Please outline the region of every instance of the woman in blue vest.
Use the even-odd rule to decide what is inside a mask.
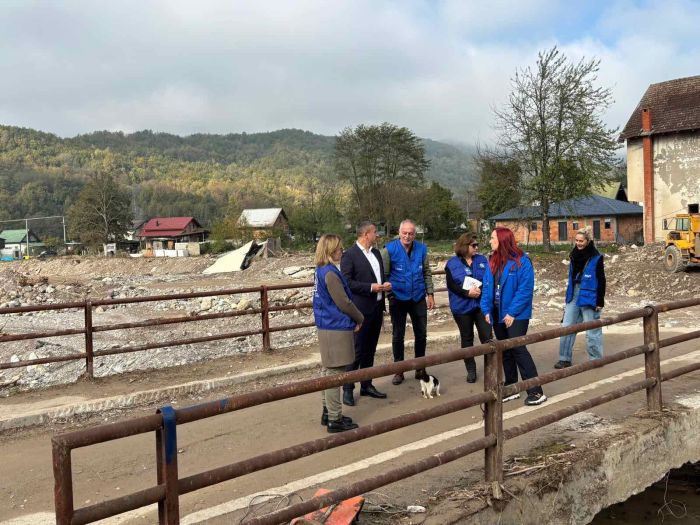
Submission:
[[[354,342],[354,332],[359,330],[364,319],[362,314],[352,301],[352,294],[346,281],[337,267],[343,252],[341,239],[337,235],[328,234],[321,236],[316,248],[315,257],[316,270],[314,278],[313,301],[314,318],[317,329],[323,374],[327,376],[343,373],[347,365],[351,364],[355,359]],[[350,418],[342,415],[342,409],[340,387],[336,386],[322,392],[322,400],[323,408],[321,422],[330,434],[359,428]]]
[[[592,228],[588,226],[577,231],[575,238],[575,245],[570,254],[568,282],[565,300],[566,304],[564,313],[563,326],[600,319],[600,312],[604,306],[606,283],[603,258],[594,245],[592,238]],[[560,337],[559,361],[554,365],[558,370],[572,365],[573,348],[576,337],[576,333]],[[598,327],[587,331],[586,336],[587,350],[590,360],[603,358],[602,328]]]
[[[457,239],[454,249],[455,255],[448,260],[445,269],[450,308],[460,332],[461,348],[473,347],[474,339],[474,327],[476,326],[480,342],[485,343],[491,339],[491,327],[486,321],[480,307],[481,286],[485,273],[489,272],[488,261],[483,255],[478,253],[478,244],[476,236],[464,234]],[[477,379],[477,370],[475,357],[464,358],[467,373],[466,382],[475,383]]]
[[[486,320],[492,325],[497,339],[502,340],[526,335],[531,317],[534,288],[534,270],[530,259],[517,245],[512,230],[498,226],[491,234],[490,242],[492,251],[489,261],[489,270],[484,277],[480,305]],[[535,363],[526,347],[522,345],[503,352],[503,362],[505,386],[518,382],[518,370],[523,381],[538,376]],[[525,405],[538,405],[548,400],[540,386],[527,389],[528,395],[525,401]],[[519,393],[503,398],[504,402],[519,398]]]

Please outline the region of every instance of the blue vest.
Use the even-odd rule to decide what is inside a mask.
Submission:
[[[346,293],[351,300],[352,294],[345,279],[337,268],[333,264],[328,264],[317,268],[314,277],[313,302],[313,307],[315,323],[318,329],[329,330],[340,330],[345,331],[354,329],[356,325],[355,321],[350,317],[339,309],[331,297],[325,282],[325,277],[328,272],[334,272],[339,278],[343,284]]]
[[[452,277],[457,284],[461,285],[467,276],[477,279],[483,283],[485,272],[489,271],[488,260],[483,255],[477,254],[472,259],[472,265],[471,269],[467,266],[459,256],[454,256],[448,260],[446,266],[449,270]],[[452,312],[456,314],[467,314],[479,308],[480,298],[465,298],[454,293],[448,289],[449,304]]]
[[[427,248],[424,244],[417,241],[413,241],[410,257],[397,238],[386,245],[386,248],[390,258],[390,272],[388,279],[392,286],[392,291],[394,295],[398,300],[407,301],[411,300],[417,302],[424,298],[426,294],[426,288],[423,273],[423,261],[427,253]]]
[[[596,270],[597,264],[602,255],[595,255],[588,260],[581,274],[580,283],[580,289],[576,305],[580,307],[588,307],[597,308],[597,296],[598,284]],[[573,300],[574,286],[573,263],[570,263],[569,267],[568,284],[566,294],[566,304]]]

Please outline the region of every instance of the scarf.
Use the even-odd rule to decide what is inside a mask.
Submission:
[[[586,263],[594,256],[600,254],[594,246],[593,239],[582,249],[578,249],[575,245],[570,254],[570,260],[573,267],[573,276],[576,280],[583,271]]]

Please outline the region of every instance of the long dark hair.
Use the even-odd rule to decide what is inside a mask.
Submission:
[[[502,269],[509,260],[514,260],[519,267],[521,264],[520,260],[524,253],[518,246],[513,233],[510,229],[503,227],[497,227],[495,230],[498,241],[498,248],[492,254],[489,261],[490,269],[493,274]]]

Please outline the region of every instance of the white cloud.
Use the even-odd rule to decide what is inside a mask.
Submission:
[[[648,84],[699,73],[700,51],[694,37],[700,22],[700,7],[693,2],[643,3],[625,1],[569,3],[552,0],[514,1],[332,1],[175,1],[100,3],[75,0],[63,3],[0,3],[0,123],[35,127],[67,136],[99,129],[150,129],[177,133],[263,131],[292,126],[330,135],[357,123],[388,121],[409,127],[422,136],[471,142],[493,140],[491,107],[505,102],[515,68],[533,65],[539,50],[558,44],[571,58],[598,56],[601,60],[600,82],[612,87],[616,101],[607,116],[610,126],[623,126]]]

